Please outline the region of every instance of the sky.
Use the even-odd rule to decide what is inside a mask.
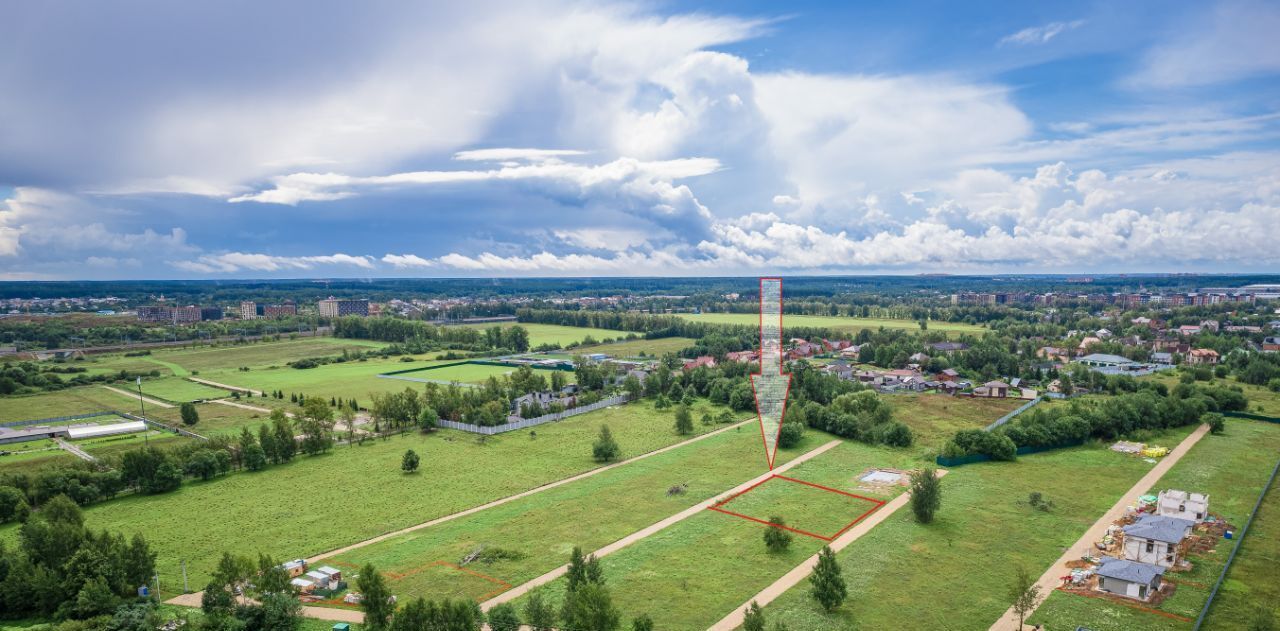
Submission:
[[[12,3],[0,43],[0,279],[594,276],[973,273],[1277,272],[1280,266],[1280,2],[788,2],[392,2],[85,2]]]

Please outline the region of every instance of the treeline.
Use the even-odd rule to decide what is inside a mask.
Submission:
[[[528,330],[518,326],[503,327],[495,326],[484,329],[459,326],[438,326],[423,321],[388,318],[342,317],[333,321],[334,335],[338,337],[373,340],[407,344],[431,344],[435,348],[447,348],[482,351],[503,350],[514,352],[526,352],[529,348]]]
[[[81,507],[111,499],[124,492],[156,494],[177,490],[187,479],[209,480],[237,469],[262,470],[270,465],[288,463],[299,454],[314,455],[326,453],[334,446],[334,412],[322,398],[307,398],[295,419],[289,419],[281,409],[273,410],[268,423],[259,426],[256,434],[245,427],[237,438],[218,436],[205,441],[190,442],[166,449],[147,447],[132,450],[98,465],[86,463],[41,469],[34,472],[8,472],[0,474],[0,522],[22,520],[34,508],[41,507],[54,497],[65,495]],[[343,415],[352,415],[348,408],[342,408]]]
[[[115,615],[122,605],[139,602],[138,589],[150,583],[155,572],[155,554],[140,534],[127,541],[123,535],[89,530],[77,504],[65,496],[55,496],[19,528],[17,548],[8,550],[0,543],[0,611],[15,617],[51,616],[60,619],[87,619]]]
[[[49,317],[29,320],[9,319],[0,320],[0,344],[7,345],[21,343],[21,350],[110,346],[131,343],[177,341],[198,341],[210,338],[225,337],[274,335],[313,330],[318,322],[315,318],[299,317],[265,320],[212,320],[176,326],[165,323],[140,323],[132,316],[100,316],[93,314],[75,314],[63,317]]]
[[[113,373],[89,374],[84,367],[58,362],[51,365],[38,365],[32,362],[9,362],[0,371],[0,395],[10,395],[44,391],[54,391],[66,388],[97,383],[110,383],[135,380],[139,377],[160,377],[159,369],[142,372],[135,372],[123,370]]]
[[[1092,439],[1113,440],[1146,431],[1155,431],[1207,422],[1207,414],[1245,410],[1248,403],[1243,393],[1235,388],[1181,383],[1171,389],[1159,383],[1128,380],[1116,381],[1118,389],[1133,388],[1102,400],[1076,400],[1067,405],[1048,409],[1034,408],[990,432],[974,429],[960,431],[944,446],[943,455],[949,458],[981,453],[997,460],[1012,460],[1016,458],[1016,449],[1024,447],[1048,447],[1073,444]]]

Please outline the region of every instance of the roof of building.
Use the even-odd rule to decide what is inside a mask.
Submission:
[[[1093,353],[1080,358],[1076,361],[1083,362],[1105,363],[1122,364],[1132,364],[1136,362],[1124,357],[1112,354],[1097,353]]]
[[[1169,543],[1179,543],[1194,525],[1193,521],[1172,517],[1151,515],[1147,515],[1140,518],[1137,523],[1123,527],[1125,535]]]
[[[1097,568],[1096,572],[1099,576],[1138,583],[1150,584],[1155,577],[1165,574],[1165,568],[1156,565],[1109,557],[1104,557],[1101,565]]]
[[[98,425],[75,426],[68,428],[67,433],[68,438],[75,439],[131,433],[144,432],[147,428],[144,421],[129,421],[121,423]]]

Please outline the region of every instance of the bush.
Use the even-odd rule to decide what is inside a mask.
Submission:
[[[1201,421],[1209,426],[1211,434],[1222,434],[1225,430],[1225,419],[1222,414],[1214,412],[1210,412],[1201,416]]]

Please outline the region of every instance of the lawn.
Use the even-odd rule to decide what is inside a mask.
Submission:
[[[786,326],[803,327],[827,328],[850,334],[866,329],[875,330],[881,328],[920,331],[918,322],[904,319],[862,318],[834,316],[793,315],[787,314],[783,316],[784,334]],[[759,326],[759,317],[758,313],[704,313],[702,314],[676,314],[691,321],[720,324]],[[980,335],[987,330],[977,325],[936,321],[929,321],[927,330],[945,332],[952,336],[964,333]]]
[[[450,363],[442,361],[426,361],[404,362],[397,358],[389,358],[328,364],[308,369],[298,369],[285,366],[244,371],[233,369],[217,371],[202,372],[200,376],[219,383],[268,392],[281,389],[287,396],[291,393],[321,396],[325,398],[338,397],[345,399],[354,398],[362,405],[368,406],[370,393],[398,392],[414,385],[402,380],[377,378],[378,374],[399,370]]]
[[[186,559],[192,586],[202,587],[222,551],[232,550],[251,555],[259,551],[284,559],[312,555],[503,497],[599,466],[589,456],[601,424],[609,424],[626,457],[646,452],[683,440],[673,432],[673,412],[656,410],[646,401],[593,412],[536,428],[536,438],[522,431],[487,438],[446,430],[427,435],[412,433],[353,447],[339,447],[327,455],[297,458],[294,462],[255,473],[238,473],[208,482],[189,482],[175,492],[154,496],[129,496],[88,507],[85,512],[88,527],[126,533],[143,532],[159,554],[158,565],[165,586],[179,586],[181,560]],[[401,455],[411,447],[423,457],[421,473],[407,477],[400,470]],[[0,539],[13,540],[17,530],[11,525],[0,528]],[[710,430],[698,423],[697,431]]]
[[[659,629],[704,629],[824,546],[826,541],[797,534],[787,552],[768,553],[763,542],[764,525],[708,509],[600,560],[614,601],[626,619],[648,612]],[[913,459],[908,452],[847,442],[788,471],[787,476],[858,494],[868,494],[886,501],[902,489],[894,486],[878,493],[857,489],[856,475],[871,466],[908,466]],[[790,498],[794,489],[773,479],[739,499],[755,496],[755,501],[792,514],[783,515],[791,523],[847,523],[866,511],[867,505],[852,506],[827,496],[803,506]],[[546,599],[558,604],[563,598],[564,580],[559,579],[540,589]],[[812,448],[830,437],[811,431],[807,437]]]
[[[12,397],[0,397],[0,422],[48,418],[113,410],[133,411],[137,409],[136,398],[132,401],[97,385],[91,385],[50,392]]]
[[[667,354],[674,354],[694,344],[697,340],[681,337],[669,337],[665,338],[629,340],[610,344],[605,344],[581,347],[575,349],[571,352],[576,355],[598,353],[603,353],[615,358],[650,357],[661,357]]]
[[[882,399],[891,405],[894,418],[908,425],[916,437],[917,444],[923,447],[938,449],[958,431],[965,429],[982,429],[1027,401],[1017,399],[999,399],[958,397],[937,393],[907,394],[882,395]]]
[[[1207,493],[1210,497],[1210,512],[1221,516],[1238,528],[1243,525],[1280,454],[1280,425],[1242,420],[1230,420],[1225,435],[1205,437],[1150,490],[1152,494],[1171,488]],[[1097,599],[1088,599],[1073,594],[1054,592],[1030,620],[1034,623],[1043,623],[1050,627],[1083,625],[1099,631],[1136,628],[1190,630],[1191,624]],[[1212,554],[1189,556],[1194,566],[1189,572],[1170,573],[1166,577],[1178,583],[1177,592],[1157,609],[1192,620],[1200,613],[1233,543],[1224,539]],[[1269,577],[1258,576],[1262,584],[1274,584],[1280,573],[1272,566]]]
[[[467,364],[446,365],[439,368],[431,368],[399,375],[404,377],[433,380],[445,382],[474,383],[482,383],[490,377],[500,377],[516,371],[517,367],[482,364],[465,363]],[[575,381],[575,375],[571,372],[562,372],[569,384]],[[543,369],[537,371],[549,380],[551,371]]]
[[[562,347],[581,342],[589,336],[598,342],[623,338],[633,332],[585,327],[580,327],[533,323],[503,323],[501,327],[519,326],[525,329],[529,335],[529,343],[531,348],[547,344],[557,345]],[[495,324],[471,324],[462,326],[484,330],[499,325]]]
[[[0,452],[4,452],[0,457],[0,473],[20,470],[29,471],[51,465],[57,465],[70,464],[76,458],[60,448],[54,441],[47,439],[37,441],[0,445]]]
[[[238,434],[241,427],[246,426],[255,431],[258,424],[266,422],[269,412],[261,412],[214,403],[196,404],[199,420],[195,426],[187,427],[182,423],[179,408],[162,409],[153,407],[148,408],[148,418],[186,429],[205,436],[212,436],[220,434]],[[279,401],[255,397],[240,399],[244,404],[267,408],[282,407],[296,410],[296,406],[282,405]]]
[[[427,529],[408,533],[324,561],[350,568],[371,562],[383,572],[406,578],[393,579],[392,590],[401,597],[424,596],[429,598],[460,597],[479,599],[494,590],[492,583],[467,580],[456,574],[453,580],[428,581],[421,572],[435,562],[457,563],[479,547],[513,553],[513,558],[476,562],[467,568],[517,586],[564,563],[575,544],[592,551],[733,487],[764,471],[758,457],[761,446],[750,425],[724,434],[517,501]],[[803,444],[779,453],[779,464],[822,443],[826,438],[815,434]],[[667,491],[676,485],[686,485],[684,493],[672,495]],[[439,570],[427,574],[440,579]]]
[[[1252,618],[1259,607],[1270,607],[1276,618],[1280,619],[1280,521],[1280,491],[1276,491],[1279,481],[1270,488],[1248,532],[1220,590],[1217,595],[1206,619],[1205,629],[1231,629]]]
[[[908,509],[901,510],[838,554],[850,595],[838,610],[826,615],[809,595],[807,582],[790,590],[764,609],[770,621],[781,620],[793,631],[828,629],[884,629],[901,627],[905,620],[915,627],[945,629],[985,629],[1008,609],[1007,586],[1013,579],[1014,568],[1020,565],[1037,577],[1069,545],[1151,467],[1150,463],[1113,453],[1098,443],[1022,457],[1014,463],[979,463],[954,468],[943,482],[942,507],[932,525],[919,525]],[[1042,492],[1056,506],[1049,512],[1034,510],[1025,501],[1032,491]],[[1192,428],[1179,428],[1159,437],[1170,445],[1189,434]]]
[[[196,400],[225,398],[231,396],[230,391],[205,385],[179,377],[167,377],[156,380],[143,380],[142,387],[144,395],[175,403],[187,402]],[[120,388],[129,390],[128,386]]]

